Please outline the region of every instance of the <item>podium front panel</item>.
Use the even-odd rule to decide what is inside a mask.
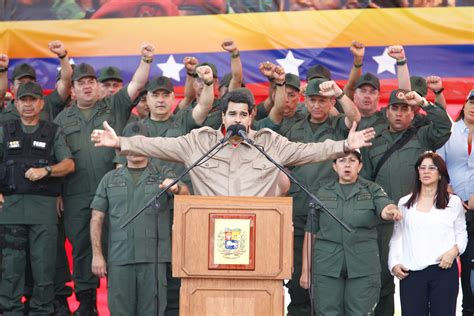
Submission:
[[[176,196],[173,227],[173,276],[184,278],[192,277],[203,278],[240,278],[263,279],[290,279],[292,270],[293,254],[292,202],[291,198],[241,197]],[[233,265],[233,260],[238,264],[240,258],[228,256],[224,264],[212,264],[213,256],[209,253],[215,249],[222,249],[223,233],[230,247],[236,247],[241,236],[245,237],[247,251],[254,251],[250,256],[254,261],[251,265]],[[229,218],[239,217],[244,218],[252,218],[255,230],[253,240],[250,240],[250,232],[246,228],[233,223]],[[229,221],[217,228],[213,227],[211,217],[224,218]],[[212,229],[221,229],[218,232]]]

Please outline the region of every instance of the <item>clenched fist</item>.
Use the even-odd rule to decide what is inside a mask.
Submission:
[[[146,43],[142,43],[140,51],[141,51],[141,53],[142,57],[151,58],[153,57],[153,53],[155,49],[153,45],[150,44],[145,42]]]
[[[417,106],[421,103],[423,102],[424,98],[421,97],[418,93],[414,91],[411,91],[405,94],[405,98],[410,106]]]
[[[61,41],[57,40],[50,42],[48,45],[49,50],[53,53],[57,55],[59,57],[64,57],[67,53],[66,49],[64,45]]]
[[[225,39],[221,45],[223,49],[231,53],[232,53],[238,50],[237,46],[236,46],[234,41],[231,39]]]
[[[190,56],[188,56],[183,59],[183,63],[185,67],[188,74],[193,74],[195,71],[196,66],[199,62],[197,58]]]
[[[279,66],[275,66],[272,75],[272,77],[275,83],[282,84],[285,80],[285,71],[283,67]]]
[[[397,45],[393,46],[389,46],[388,49],[388,55],[398,61],[400,61],[406,59],[406,58],[403,46]]]
[[[260,62],[259,68],[260,72],[266,77],[269,79],[271,79],[275,68],[276,66],[272,63],[268,61],[265,62],[261,63]]]
[[[198,75],[198,77],[204,81],[206,83],[214,82],[213,81],[213,72],[210,66],[205,65],[197,68],[196,71]]]
[[[0,54],[0,68],[7,68],[9,64],[9,57],[5,54]]]
[[[365,51],[365,46],[364,44],[354,40],[355,41],[352,41],[350,48],[350,50],[354,57],[360,57],[360,58],[364,57]]]
[[[442,89],[443,87],[442,81],[440,77],[436,76],[428,76],[426,79],[427,87],[433,91],[438,91]]]
[[[329,97],[338,96],[342,93],[342,89],[337,85],[335,81],[324,81],[326,82],[322,82],[319,86],[320,90],[320,94],[326,97]]]

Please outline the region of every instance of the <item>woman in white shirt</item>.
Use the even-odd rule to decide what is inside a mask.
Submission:
[[[400,296],[403,316],[422,316],[426,315],[437,316],[446,316],[455,315],[459,283],[456,259],[465,249],[467,242],[467,238],[464,209],[460,198],[447,192],[449,177],[444,160],[437,154],[433,152],[424,152],[415,164],[416,178],[415,186],[412,193],[400,199],[399,208],[403,214],[403,220],[395,224],[394,231],[390,242],[389,263],[389,268],[393,275],[400,279]]]

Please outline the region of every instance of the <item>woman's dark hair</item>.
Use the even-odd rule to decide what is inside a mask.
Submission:
[[[435,202],[436,208],[441,209],[445,209],[449,202],[448,183],[449,185],[450,180],[447,168],[445,162],[441,156],[434,152],[429,151],[422,154],[418,159],[414,166],[415,170],[415,182],[413,191],[411,196],[408,201],[403,205],[406,207],[412,207],[418,199],[421,192],[421,188],[422,184],[420,180],[419,167],[423,161],[428,158],[432,159],[433,163],[437,168],[440,178],[438,182],[437,191],[435,198]]]
[[[238,103],[244,103],[248,105],[248,110],[249,114],[252,114],[252,111],[254,106],[254,102],[252,93],[248,89],[244,88],[239,88],[237,89],[226,93],[221,102],[221,109],[224,114],[227,112],[229,102]]]
[[[462,120],[464,120],[464,111],[465,103],[459,112],[457,118],[455,120],[456,122]],[[470,102],[468,101],[470,100],[466,101],[466,102]]]

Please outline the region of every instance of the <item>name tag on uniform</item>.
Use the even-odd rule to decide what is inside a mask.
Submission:
[[[38,148],[45,149],[47,144],[45,142],[37,141],[33,141],[33,147]]]
[[[16,149],[21,148],[21,144],[20,141],[10,141],[8,144],[8,149]]]
[[[366,200],[370,200],[372,199],[372,195],[370,193],[366,193],[364,194],[360,194],[357,196],[357,200],[359,201]]]

